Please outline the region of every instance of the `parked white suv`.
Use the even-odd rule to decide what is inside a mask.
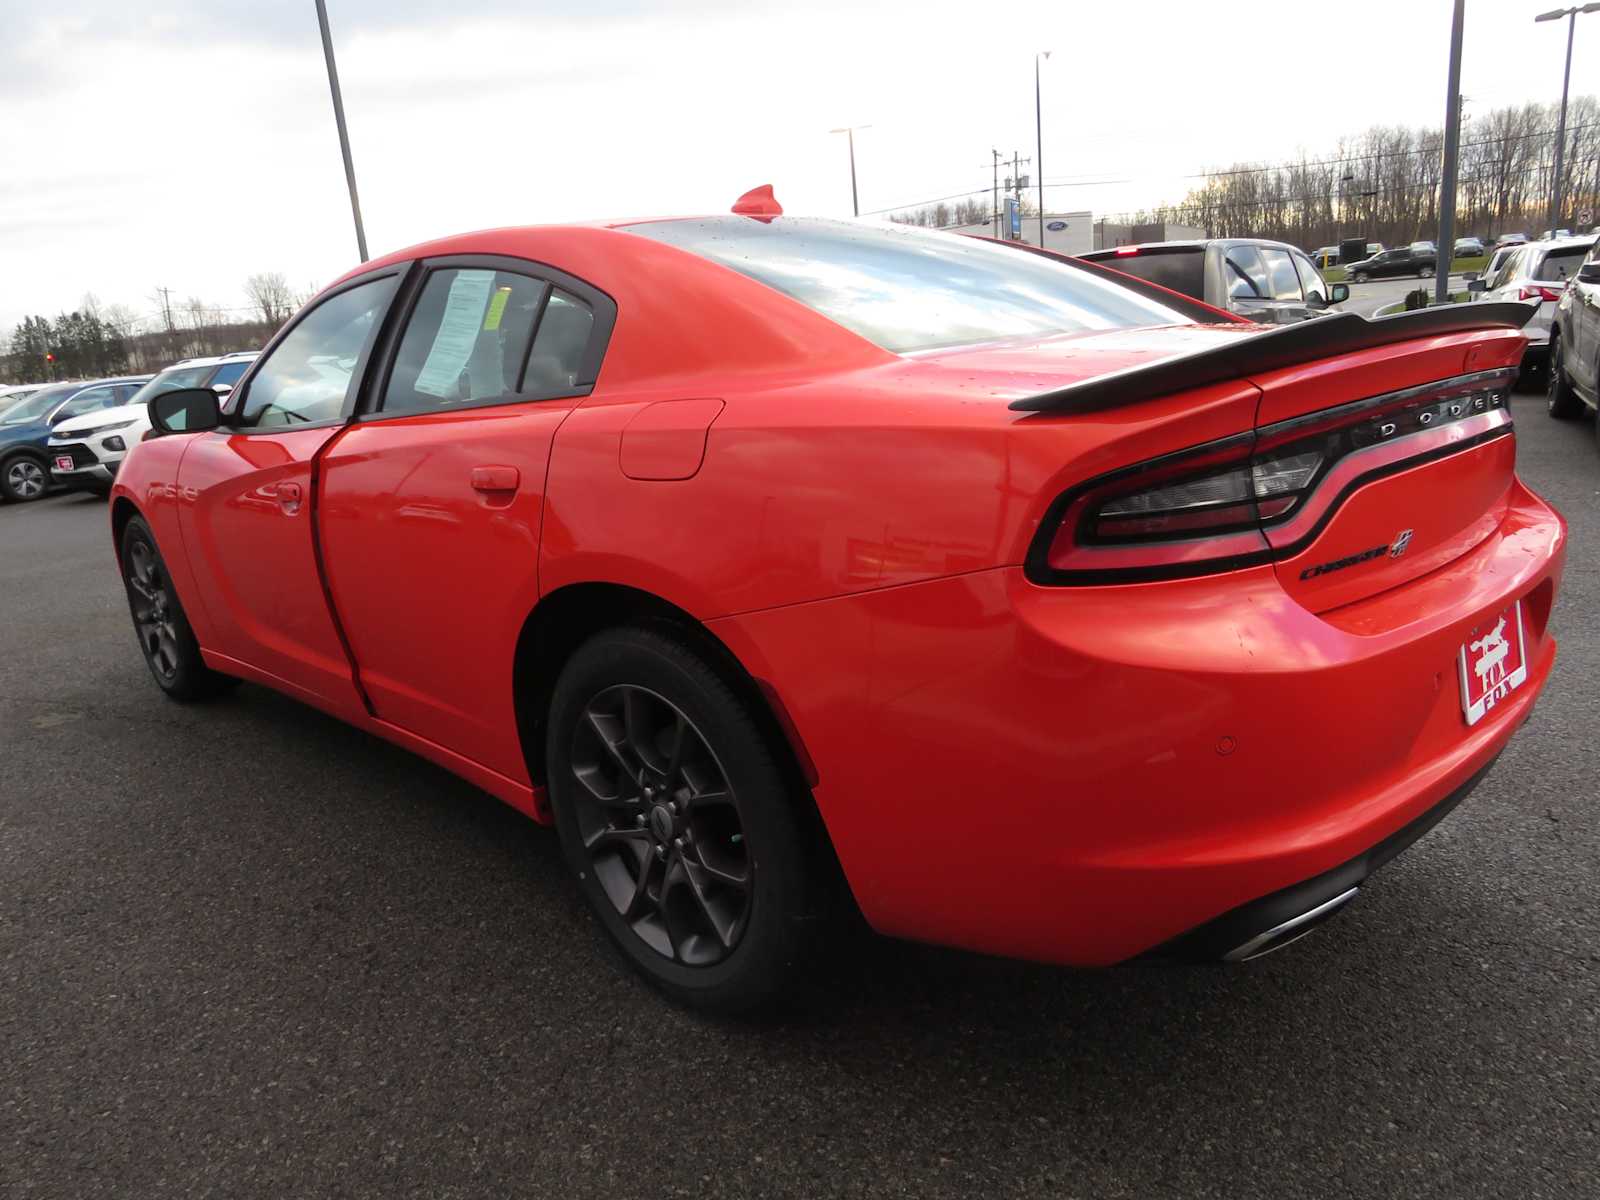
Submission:
[[[52,481],[58,485],[83,488],[103,494],[108,493],[119,466],[128,449],[149,431],[148,402],[155,395],[182,388],[209,387],[224,398],[258,355],[254,350],[212,357],[183,360],[163,370],[135,393],[126,404],[64,421],[53,429],[47,444]]]

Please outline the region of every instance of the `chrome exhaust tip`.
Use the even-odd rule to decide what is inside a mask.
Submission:
[[[1343,892],[1251,938],[1223,955],[1223,962],[1237,963],[1259,958],[1290,944],[1309,933],[1319,924],[1333,915],[1357,894],[1359,887],[1351,887]]]

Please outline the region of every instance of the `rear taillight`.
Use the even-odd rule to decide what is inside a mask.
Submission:
[[[1560,301],[1563,288],[1538,285],[1524,285],[1519,289],[1518,298],[1523,301]]]
[[[1177,577],[1232,569],[1294,554],[1319,531],[1345,497],[1360,484],[1426,458],[1455,452],[1510,432],[1509,389],[1517,372],[1503,368],[1354,402],[1163,457],[1098,478],[1061,496],[1051,507],[1028,559],[1029,577],[1041,583],[1101,583]]]

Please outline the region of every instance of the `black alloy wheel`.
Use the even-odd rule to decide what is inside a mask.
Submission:
[[[1582,415],[1584,407],[1583,402],[1566,378],[1561,338],[1558,332],[1551,338],[1546,372],[1547,408],[1550,416],[1557,419],[1570,420]]]
[[[176,610],[163,566],[156,556],[153,545],[143,539],[135,539],[129,548],[125,565],[125,579],[130,595],[130,604],[137,636],[151,670],[165,688],[176,681],[180,667],[180,654],[176,624]]]
[[[141,651],[158,685],[171,697],[184,701],[206,698],[238,682],[207,667],[147,522],[140,517],[132,517],[124,531],[121,544],[121,566],[132,618]]]
[[[0,491],[9,501],[22,502],[36,500],[44,496],[49,487],[49,479],[45,468],[37,460],[26,454],[18,454],[5,463],[0,472]]]
[[[575,733],[571,759],[572,773],[578,784],[578,831],[595,877],[625,924],[657,954],[689,966],[708,966],[726,959],[745,931],[752,897],[753,875],[735,790],[699,728],[676,706],[648,688],[624,684],[605,689],[589,701]]]
[[[725,1013],[752,1010],[783,995],[818,943],[834,871],[802,782],[778,764],[777,743],[759,717],[758,700],[723,652],[697,630],[663,625],[617,627],[597,633],[575,650],[559,674],[549,703],[544,772],[563,852],[593,913],[630,966],[670,997],[701,1009]]]

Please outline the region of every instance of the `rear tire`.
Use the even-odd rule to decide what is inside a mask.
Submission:
[[[207,668],[149,527],[142,517],[131,517],[122,535],[121,561],[125,587],[140,648],[156,682],[168,696],[183,702],[205,699],[224,691],[239,681]]]
[[[1435,269],[1431,267],[1423,267],[1419,272],[1419,277],[1424,279],[1433,278],[1435,275]]]
[[[804,797],[794,794],[749,709],[719,673],[684,641],[653,629],[624,627],[597,634],[575,652],[560,675],[552,697],[546,755],[549,791],[565,856],[598,920],[632,967],[668,996],[699,1009],[721,1012],[749,1011],[783,994],[811,953],[818,887],[808,829],[800,816]]]
[[[1551,339],[1547,369],[1547,407],[1550,416],[1557,419],[1570,420],[1581,416],[1585,406],[1566,378],[1560,337],[1557,331]]]
[[[50,480],[47,467],[30,454],[20,453],[7,458],[0,465],[0,495],[9,502],[20,503],[40,499],[48,492]]]

